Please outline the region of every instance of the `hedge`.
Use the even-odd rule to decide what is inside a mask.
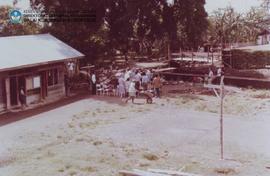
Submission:
[[[228,55],[228,50],[227,52],[223,52],[223,58],[222,56],[223,62],[224,62],[228,64],[231,63],[232,68],[241,69],[261,69],[266,67],[266,65],[270,65],[270,51],[260,51],[250,52],[242,50],[232,50],[231,53],[231,59]]]

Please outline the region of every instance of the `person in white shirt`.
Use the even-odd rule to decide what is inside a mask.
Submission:
[[[145,73],[141,74],[143,75],[142,78],[142,86],[144,90],[147,90],[149,79],[149,78]]]
[[[217,76],[220,77],[222,76],[222,68],[220,66],[217,71]]]
[[[92,90],[92,94],[95,95],[96,95],[96,83],[97,79],[96,81],[96,76],[94,72],[91,76]]]
[[[152,74],[151,76],[151,71],[148,69],[147,68],[146,74],[149,80],[150,81],[152,77],[151,78]]]
[[[129,69],[127,69],[125,73],[124,78],[125,81],[130,78],[130,75],[131,73]]]
[[[21,87],[19,93],[19,99],[21,104],[21,108],[23,109],[27,106],[26,101],[26,96],[25,92],[24,87]]]
[[[125,91],[125,85],[126,87],[124,77],[123,75],[119,77],[121,78],[118,79],[118,83],[119,93],[120,97],[123,98],[124,97],[126,92]]]
[[[139,71],[137,71],[134,77],[135,83],[135,85],[136,89],[140,89],[141,83],[141,75]]]
[[[67,64],[68,68],[68,72],[70,77],[72,77],[74,75],[75,69],[75,64],[72,62],[70,62]]]
[[[140,82],[141,80],[141,76],[140,72],[137,72],[135,76],[134,77],[134,78],[136,82]]]
[[[129,77],[125,82],[126,98],[127,97],[129,96],[129,92],[128,94],[130,85],[131,82]]]
[[[212,82],[214,78],[214,74],[211,68],[209,68],[208,79],[208,84],[212,84]]]
[[[133,80],[130,84],[128,91],[129,95],[129,96],[126,100],[126,104],[131,98],[133,104],[134,102],[134,100],[136,96],[136,92],[135,81]]]

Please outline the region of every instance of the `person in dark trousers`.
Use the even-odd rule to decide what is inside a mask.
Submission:
[[[92,95],[96,95],[96,85],[97,79],[96,78],[96,74],[93,72],[91,76],[92,90]]]
[[[26,95],[23,87],[20,87],[19,95],[19,99],[21,104],[21,108],[24,109],[25,109],[26,105],[27,107],[26,100]]]
[[[160,98],[160,90],[162,86],[162,84],[161,79],[159,75],[156,75],[154,79],[153,80],[153,85],[155,92],[156,97]]]
[[[67,97],[70,95],[70,82],[69,78],[67,74],[65,74],[64,77],[65,93]]]

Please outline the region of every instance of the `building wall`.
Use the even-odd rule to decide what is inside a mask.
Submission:
[[[266,35],[262,35],[258,36],[257,43],[258,45],[262,45],[269,44],[270,42],[270,34],[264,34]]]
[[[3,82],[4,84],[4,78],[0,76],[0,112],[4,111],[5,109],[5,102],[4,91],[4,87]]]
[[[40,66],[29,68],[17,70],[13,70],[2,73],[0,73],[0,113],[5,110],[14,108],[15,107],[20,106],[20,102],[16,105],[11,106],[10,99],[11,99],[10,90],[11,83],[9,81],[11,77],[19,79],[20,78],[25,78],[25,89],[27,97],[26,98],[26,102],[29,106],[40,103],[42,100],[44,103],[48,103],[59,100],[66,96],[65,89],[64,76],[66,72],[65,63],[56,63],[58,64],[53,64]],[[51,74],[48,73],[53,70],[58,70],[57,75],[57,81],[52,84],[49,80]],[[40,77],[40,81],[36,81],[35,77]],[[37,86],[37,82],[40,82],[40,86]],[[4,89],[8,88],[8,92]],[[19,94],[19,90],[18,91]]]
[[[30,104],[34,104],[40,102],[40,94],[33,94],[35,95],[31,95],[27,96],[26,101],[28,105]]]
[[[58,71],[58,84],[52,85],[53,86],[48,86],[48,97],[46,99],[52,100],[56,100],[61,98],[65,96],[65,92],[64,77],[64,68],[59,68]]]
[[[26,99],[26,103],[29,105],[34,104],[40,102],[40,87],[35,89],[33,81],[34,83],[34,78],[38,76],[40,79],[40,75],[36,74],[31,76],[26,76],[25,78],[26,89],[27,95]],[[39,85],[41,84],[41,80],[39,80]]]

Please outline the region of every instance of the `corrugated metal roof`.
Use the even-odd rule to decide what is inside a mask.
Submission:
[[[159,62],[140,62],[136,63],[136,66],[142,68],[154,68],[158,67],[167,66],[168,64],[167,63]]]
[[[66,59],[76,58],[83,57],[84,55],[53,36],[49,34],[40,34],[38,35],[11,36],[9,37],[0,37],[0,71],[6,70],[19,67],[26,67],[35,65],[40,64],[44,64],[52,62],[59,61]]]
[[[238,50],[245,50],[249,52],[262,51],[270,51],[270,44],[265,44],[267,45],[261,45],[249,46],[236,48],[234,49]]]

